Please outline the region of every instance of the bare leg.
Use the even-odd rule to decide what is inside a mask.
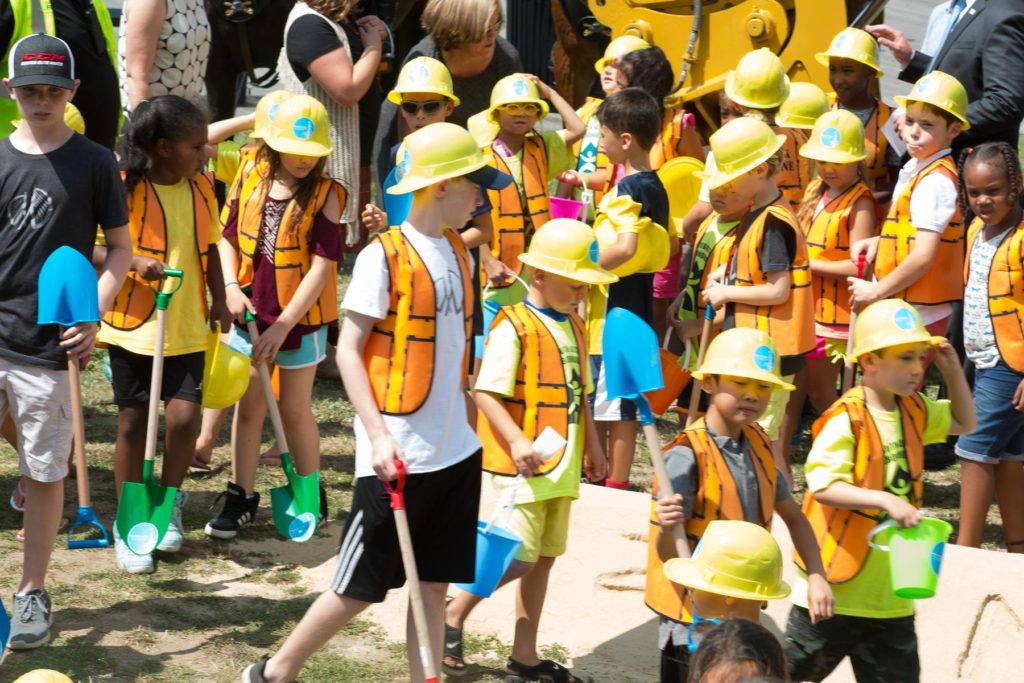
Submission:
[[[1001,461],[995,468],[995,492],[1002,520],[1004,537],[1008,552],[1024,553],[1024,463],[1017,461]]]
[[[609,443],[609,473],[608,478],[615,481],[628,483],[635,452],[636,442],[636,422],[630,421],[617,421],[608,423]]]
[[[987,513],[995,491],[995,466],[976,462],[961,458],[960,520],[957,544],[970,547],[980,547]],[[1021,495],[1019,490],[1015,495]]]
[[[254,491],[258,455],[262,439],[262,430],[267,411],[261,383],[255,367],[250,374],[250,381],[246,392],[236,407],[232,429],[232,481],[245,490],[247,496],[253,495]]]
[[[196,443],[195,452],[195,460],[209,465],[212,458],[212,452],[216,444],[217,438],[228,413],[228,409],[212,409],[208,408],[203,410],[200,433]]]
[[[24,476],[26,495],[24,520],[25,534],[23,575],[17,592],[21,593],[31,590],[44,588],[46,573],[61,517],[64,497],[64,481],[48,482],[39,482]]]
[[[445,602],[448,583],[421,582],[420,584],[425,614],[428,625],[430,645],[434,652],[434,660],[439,668],[442,656],[444,624]],[[415,683],[425,682],[425,675],[420,657],[420,644],[417,636],[411,607],[407,607],[407,653],[409,664],[410,676],[409,680]]]
[[[179,399],[171,399],[165,403],[165,442],[161,481],[164,486],[181,487],[190,466],[192,457],[195,453],[197,440],[202,426],[202,410],[200,404],[191,401]]]
[[[673,299],[669,298],[654,298],[652,310],[653,314],[653,326],[659,345],[664,338],[667,326],[667,320],[666,318],[669,305]]]
[[[445,613],[446,624],[452,627],[462,629],[472,610],[485,599],[470,593],[459,590],[453,599],[448,603]],[[520,578],[530,571],[535,563],[524,562],[517,560],[513,560],[508,569],[502,577],[496,589]]]
[[[293,369],[280,369],[281,400],[280,409],[291,457],[298,474],[304,476],[318,470],[320,465],[320,437],[318,427],[312,412],[312,395],[313,385],[316,375],[316,365],[307,368]]]
[[[517,661],[528,666],[535,666],[540,660],[537,651],[537,636],[551,569],[556,558],[550,557],[540,557],[534,568],[520,580],[517,596],[515,638],[511,657]]]
[[[115,491],[119,499],[123,482],[141,483],[147,426],[147,405],[142,403],[118,407],[118,431],[116,436],[114,457]]]
[[[827,359],[808,359],[808,367],[807,398],[818,412],[822,413],[827,409],[838,399],[839,395],[836,389],[840,366]]]

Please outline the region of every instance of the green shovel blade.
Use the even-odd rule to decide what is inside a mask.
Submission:
[[[120,538],[132,552],[138,555],[147,555],[154,551],[164,536],[170,523],[177,494],[176,487],[167,487],[157,484],[153,476],[153,461],[144,461],[143,483],[123,482],[115,523]]]
[[[294,469],[290,454],[281,453],[281,463],[288,482],[285,486],[273,488],[271,492],[272,513],[276,528],[285,537],[297,542],[303,543],[309,540],[316,530],[319,517],[319,472],[315,471],[305,476],[298,475]]]

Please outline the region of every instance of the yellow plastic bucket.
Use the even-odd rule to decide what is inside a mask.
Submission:
[[[248,387],[251,360],[249,356],[234,349],[220,340],[219,325],[218,330],[209,334],[204,363],[202,402],[203,408],[220,409],[230,407],[240,399]]]
[[[892,519],[875,527],[868,535],[869,546],[877,550],[889,553],[891,578],[894,592],[897,596],[906,599],[924,599],[934,597],[945,545],[954,528],[947,521],[931,518],[923,518],[917,526],[901,528]]]

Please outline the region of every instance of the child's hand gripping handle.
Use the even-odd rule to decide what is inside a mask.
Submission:
[[[397,476],[394,482],[382,481],[382,485],[390,497],[390,505],[392,510],[404,510],[405,506],[404,501],[404,489],[406,478],[405,462],[399,459],[395,459],[394,464]]]
[[[708,344],[710,340],[715,313],[712,305],[709,302],[706,306],[703,326],[699,343],[697,361],[697,368],[699,369],[703,362]],[[691,392],[686,421],[686,427],[696,420],[701,394],[701,388],[698,382],[693,381],[690,387]]]
[[[853,348],[855,325],[857,315],[857,311],[851,311],[848,330],[847,349],[844,360],[844,368],[843,379],[841,387],[841,393],[843,394],[850,389],[853,383],[855,372],[854,360],[851,356]],[[857,264],[857,279],[864,279],[867,269],[867,262],[866,253],[863,252],[858,255]]]

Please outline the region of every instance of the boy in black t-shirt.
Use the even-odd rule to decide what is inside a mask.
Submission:
[[[72,440],[69,404],[68,354],[79,358],[91,351],[97,332],[97,323],[80,323],[62,331],[54,325],[37,325],[37,283],[41,267],[52,252],[62,246],[72,246],[88,258],[92,253],[97,224],[103,229],[108,249],[97,289],[101,313],[111,305],[131,262],[132,251],[124,189],[111,151],[75,133],[64,123],[63,111],[77,90],[72,53],[63,40],[37,33],[20,40],[12,49],[10,79],[3,84],[17,103],[24,123],[0,144],[0,320],[0,420],[10,412],[18,434],[20,465],[26,496],[24,508],[25,543],[23,575],[14,599],[10,649],[21,650],[42,646],[50,640],[51,601],[44,589],[45,577],[61,514],[63,487]]]
[[[619,276],[619,281],[606,287],[592,287],[588,299],[588,343],[597,379],[593,412],[609,463],[606,486],[626,490],[635,449],[637,412],[635,404],[627,399],[608,399],[602,357],[603,324],[606,311],[616,307],[628,309],[653,327],[653,289],[654,273],[665,266],[670,256],[670,240],[664,228],[669,218],[669,202],[665,188],[650,164],[649,152],[659,135],[662,109],[655,99],[639,88],[626,88],[606,98],[598,113],[601,123],[601,142],[611,164],[623,164],[626,173],[603,198],[597,210],[594,225],[600,247],[597,261],[601,266]]]

